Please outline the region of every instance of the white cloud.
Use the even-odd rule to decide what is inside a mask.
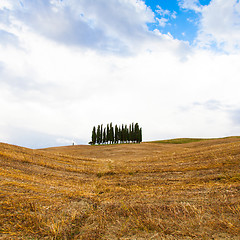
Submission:
[[[228,134],[232,128],[228,115],[225,110],[212,112],[211,109],[197,106],[186,111],[181,110],[185,106],[189,106],[196,102],[205,102],[212,99],[226,103],[233,104],[237,103],[238,95],[238,78],[240,71],[238,66],[239,56],[219,56],[206,52],[198,51],[191,54],[185,62],[181,62],[174,51],[169,51],[171,44],[167,46],[167,41],[172,42],[170,37],[161,48],[153,42],[150,52],[143,50],[137,55],[126,58],[115,56],[104,56],[94,51],[83,51],[59,45],[35,35],[24,35],[28,44],[28,51],[16,50],[12,52],[8,49],[1,49],[2,55],[1,60],[4,64],[1,71],[6,81],[1,81],[0,100],[1,108],[0,123],[8,133],[8,137],[1,136],[4,141],[12,142],[32,146],[30,139],[34,138],[32,145],[42,147],[46,138],[46,145],[63,144],[59,139],[68,139],[68,143],[73,141],[86,143],[90,140],[90,136],[93,125],[111,122],[119,124],[124,123],[138,122],[144,128],[144,140],[150,140],[159,138],[180,137],[210,137]],[[24,140],[20,136],[26,131],[28,136]],[[210,101],[206,104],[211,107],[214,103]],[[16,60],[22,58],[22,63]],[[177,49],[178,42],[174,43]],[[11,130],[14,126],[15,132]],[[37,140],[39,135],[39,146]]]
[[[11,33],[0,29],[0,42],[1,44],[6,46],[7,45],[11,44],[12,45],[17,45],[18,43],[18,39],[15,35]]]
[[[12,7],[12,5],[10,1],[6,0],[1,0],[0,5],[0,10],[5,9],[11,9]]]
[[[228,53],[234,53],[239,52],[240,48],[240,2],[237,0],[230,0],[226,1],[222,0],[212,0],[208,6],[204,6],[202,10],[202,17],[200,22],[200,26],[199,33],[197,40],[199,45],[202,46],[207,47],[215,44],[217,48],[224,51]]]
[[[166,9],[165,11],[161,6],[159,6],[158,4],[157,9],[155,12],[159,14],[161,16],[166,16],[170,17],[174,19],[176,18],[176,14],[178,14],[174,11],[172,12]]]
[[[160,27],[165,27],[169,20],[165,18],[159,18],[161,19],[157,18],[156,19],[158,22]]]
[[[151,21],[152,15],[142,1],[125,0],[119,1],[110,0],[107,5],[102,1],[82,1],[78,4],[74,1],[58,2],[36,1],[36,6],[30,1],[24,0],[24,11],[15,5],[14,10],[10,11],[11,23],[3,23],[4,31],[13,34],[18,40],[18,46],[12,43],[6,45],[0,41],[0,141],[32,147],[41,147],[67,143],[87,143],[90,139],[91,132],[94,125],[111,122],[115,124],[138,122],[143,128],[144,140],[150,140],[175,137],[216,137],[229,134],[237,131],[234,135],[239,135],[238,121],[232,122],[237,117],[231,112],[237,110],[240,103],[238,89],[239,89],[240,59],[238,55],[226,55],[214,54],[209,51],[191,48],[188,43],[174,39],[171,34],[161,34],[157,29],[151,34],[146,28],[146,22]],[[111,40],[116,38],[135,54],[119,54],[122,45],[117,45],[118,51],[110,50]],[[78,30],[79,26],[94,32],[92,42],[83,43],[87,31]],[[51,26],[41,22],[44,15]],[[73,27],[69,30],[64,24],[68,24]],[[71,39],[65,39],[68,32]],[[100,31],[104,35],[97,35]],[[62,20],[67,17],[66,23]],[[50,28],[54,30],[51,34]]]
[[[180,7],[187,10],[192,10],[196,12],[201,12],[202,8],[201,4],[200,4],[199,0],[178,0],[179,4]]]
[[[112,0],[107,2],[103,0],[93,1],[85,0],[79,1],[75,0],[55,1],[44,1],[40,0],[34,1],[26,0],[22,0],[21,5],[17,2],[11,1],[14,9],[9,13],[14,20],[23,23],[33,31],[45,37],[63,44],[94,49],[105,52],[115,52],[119,54],[127,54],[137,49],[151,34],[147,28],[147,22],[151,22],[155,21],[153,12],[141,0],[137,1],[130,0],[118,1]]]
[[[204,6],[200,4],[199,0],[179,0],[179,6],[184,9],[188,10],[192,10],[196,12],[200,17],[199,22],[197,22],[198,28],[198,35],[194,42],[200,47],[203,48],[212,48],[214,47],[218,50],[222,51],[226,53],[238,53],[240,50],[240,2],[237,0],[227,0],[229,1],[221,0],[211,0],[209,4]]]
[[[166,9],[165,11],[161,6],[158,5],[157,7],[156,14],[160,16],[160,18],[158,17],[156,17],[156,19],[160,27],[165,27],[167,23],[168,24],[170,23],[168,23],[170,19],[176,19],[176,12],[174,11],[172,12]]]
[[[162,16],[170,16],[171,14],[172,13],[168,10],[165,10],[160,6],[158,4],[157,8],[156,13],[160,14]]]
[[[209,110],[219,110],[224,108],[224,106],[220,103],[222,102],[212,99],[210,100],[209,100],[205,102],[201,103],[200,102],[196,102],[192,105],[197,106],[202,106]]]

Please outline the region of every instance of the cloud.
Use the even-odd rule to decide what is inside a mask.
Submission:
[[[222,109],[223,107],[220,101],[216,100],[213,100],[213,99],[202,103],[198,102],[196,102],[192,105],[197,106],[202,106],[207,109],[210,110],[212,110],[213,111]]]
[[[7,65],[2,65],[2,69],[9,69],[4,73],[6,78],[0,89],[0,99],[1,111],[0,116],[1,133],[1,140],[20,145],[35,147],[59,145],[69,142],[86,143],[90,141],[92,126],[112,122],[116,124],[138,122],[143,128],[144,140],[178,137],[215,137],[229,134],[233,128],[231,120],[222,106],[228,104],[237,104],[239,84],[239,56],[220,56],[198,50],[194,51],[184,62],[179,60],[171,51],[159,49],[153,43],[152,51],[143,51],[139,54],[128,58],[123,58],[119,56],[104,56],[94,51],[80,51],[54,44],[50,41],[38,37],[38,45],[35,39],[28,35],[28,42],[31,49],[25,53],[19,49],[17,59],[23,58],[24,65],[18,66],[19,62],[2,60]],[[21,86],[21,81],[25,80],[24,75],[30,84],[33,78],[33,87]],[[193,102],[197,103],[194,108],[184,112],[179,106],[190,106]],[[16,89],[17,83],[12,81],[13,76],[20,86]],[[59,138],[65,140],[60,143]],[[26,130],[26,138],[23,137]]]
[[[239,109],[235,109],[230,112],[231,118],[234,124],[240,127],[240,109],[238,108]]]
[[[170,38],[171,34],[159,34],[158,31],[149,31],[147,24],[158,21],[160,25],[164,26],[168,21],[164,17],[156,19],[155,15],[148,6],[142,1],[124,0],[112,0],[107,3],[103,0],[95,1],[82,1],[80,2],[75,0],[55,1],[48,0],[44,1],[39,0],[35,1],[23,0],[20,2],[9,0],[10,7],[3,10],[5,16],[8,21],[4,26],[4,31],[8,31],[18,38],[20,46],[27,51],[29,47],[25,36],[31,36],[36,38],[44,38],[51,41],[56,44],[61,44],[64,46],[81,49],[86,51],[91,50],[97,51],[102,54],[110,54],[124,56],[128,56],[138,54],[143,50],[149,49],[149,45],[164,49],[167,44],[170,51],[175,51],[176,46],[184,45],[180,41]],[[159,15],[170,18],[176,18],[176,13],[158,7]]]
[[[11,9],[12,6],[10,1],[6,0],[1,0],[0,5],[0,10],[3,9]]]
[[[165,27],[166,25],[169,20],[165,18],[159,18],[161,19],[157,18],[156,18],[158,22],[160,27]]]
[[[18,39],[18,38],[15,34],[11,32],[11,28],[10,25],[11,19],[10,21],[9,16],[11,5],[7,2],[9,1],[1,1],[0,6],[0,45],[4,45],[5,47],[8,45],[15,45],[15,46],[19,44]],[[6,27],[7,26],[9,27]]]
[[[0,62],[0,74],[2,74],[2,71],[4,67],[4,63],[2,62]]]
[[[68,0],[64,1],[25,1],[21,3],[9,0],[10,6],[2,8],[7,20],[1,26],[5,34],[11,33],[16,36],[21,47],[17,47],[12,43],[6,46],[0,42],[0,140],[29,147],[39,147],[75,143],[86,143],[90,141],[92,127],[102,123],[127,124],[137,121],[143,128],[144,140],[178,137],[216,137],[235,132],[240,133],[232,123],[232,116],[228,111],[236,109],[225,107],[239,105],[239,55],[214,53],[210,51],[191,46],[187,43],[173,38],[171,34],[162,34],[157,30],[150,33],[145,24],[154,20],[154,15],[142,1],[129,0],[121,1],[85,1]],[[168,15],[167,10],[162,10],[163,17]]]
[[[70,45],[90,49],[95,49],[104,52],[111,52],[121,54],[127,54],[137,49],[141,44],[149,38],[154,37],[152,33],[148,31],[147,23],[155,21],[153,12],[147,7],[143,1],[134,1],[130,0],[122,1],[117,1],[113,0],[107,2],[103,0],[95,1],[84,0],[80,2],[76,0],[56,1],[52,1],[48,0],[44,1],[39,0],[35,1],[26,0],[22,0],[20,5],[18,2],[11,1],[12,7],[11,11],[5,10],[16,22],[21,23],[31,28],[31,30],[45,37],[66,45]]]
[[[165,26],[170,23],[168,23],[170,19],[176,19],[176,12],[174,11],[172,12],[168,10],[164,10],[161,6],[157,5],[157,10],[155,11],[156,15],[158,15],[162,18],[156,17],[156,19],[160,27],[165,27]]]
[[[202,12],[202,16],[200,22],[199,31],[197,39],[199,46],[203,47],[207,47],[216,45],[217,48],[224,51],[228,53],[235,53],[239,52],[240,48],[240,2],[237,0],[230,0],[226,1],[222,0],[212,0],[209,5],[203,7]]]
[[[10,44],[13,45],[17,45],[19,44],[18,39],[16,36],[16,35],[13,34],[6,31],[0,29],[0,44],[4,45],[5,46]]]
[[[199,1],[200,0],[178,0],[179,4],[179,5],[182,9],[191,10],[192,10],[196,12],[201,12],[202,8],[202,6]]]
[[[229,135],[234,136],[239,136],[240,128],[240,110],[238,106],[235,106],[230,109],[229,108],[228,115],[231,122],[232,127],[231,128],[231,133],[230,131]]]
[[[197,13],[199,17],[198,28],[198,35],[195,40],[195,44],[199,47],[204,48],[214,48],[218,50],[222,51],[226,53],[239,53],[240,47],[240,2],[237,0],[227,0],[229,1],[221,0],[212,0],[209,4],[204,6],[200,4],[199,0],[179,0],[179,6],[184,9],[188,10],[192,10]]]
[[[170,17],[174,19],[176,18],[176,12],[174,11],[172,12],[168,10],[165,10],[160,6],[158,4],[157,9],[155,12],[159,14],[161,16],[166,16]]]
[[[77,139],[67,138],[64,136],[47,134],[49,133],[40,132],[26,128],[12,126],[8,126],[6,131],[3,129],[1,125],[0,126],[1,135],[0,136],[2,141],[8,142],[12,144],[23,146],[30,148],[44,148],[48,147],[61,146],[71,145],[74,143],[78,143],[83,141],[81,139]],[[3,137],[4,131],[5,133],[5,137]]]

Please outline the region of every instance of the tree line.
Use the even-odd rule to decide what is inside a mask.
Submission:
[[[111,144],[126,143],[130,143],[130,142],[134,143],[138,143],[142,142],[142,128],[140,128],[138,123],[133,123],[128,126],[123,124],[121,126],[115,125],[114,128],[112,122],[105,127],[103,127],[103,124],[97,126],[97,129],[94,125],[92,132],[92,137],[91,142],[88,143],[92,145],[99,144]]]

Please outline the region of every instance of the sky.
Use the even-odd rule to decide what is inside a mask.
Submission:
[[[121,124],[139,123],[143,130],[143,141],[185,137],[210,138],[240,135],[240,0],[85,0],[0,0],[0,142],[9,143],[31,148],[38,148],[76,144],[86,144],[90,141],[93,126],[110,123]]]

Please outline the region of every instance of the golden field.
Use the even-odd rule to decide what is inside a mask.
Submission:
[[[220,139],[202,140],[179,144],[160,142],[95,146],[70,146],[36,150],[0,143],[0,239],[164,239],[168,240],[179,239],[229,239],[233,240],[240,239],[240,138],[235,137]]]

